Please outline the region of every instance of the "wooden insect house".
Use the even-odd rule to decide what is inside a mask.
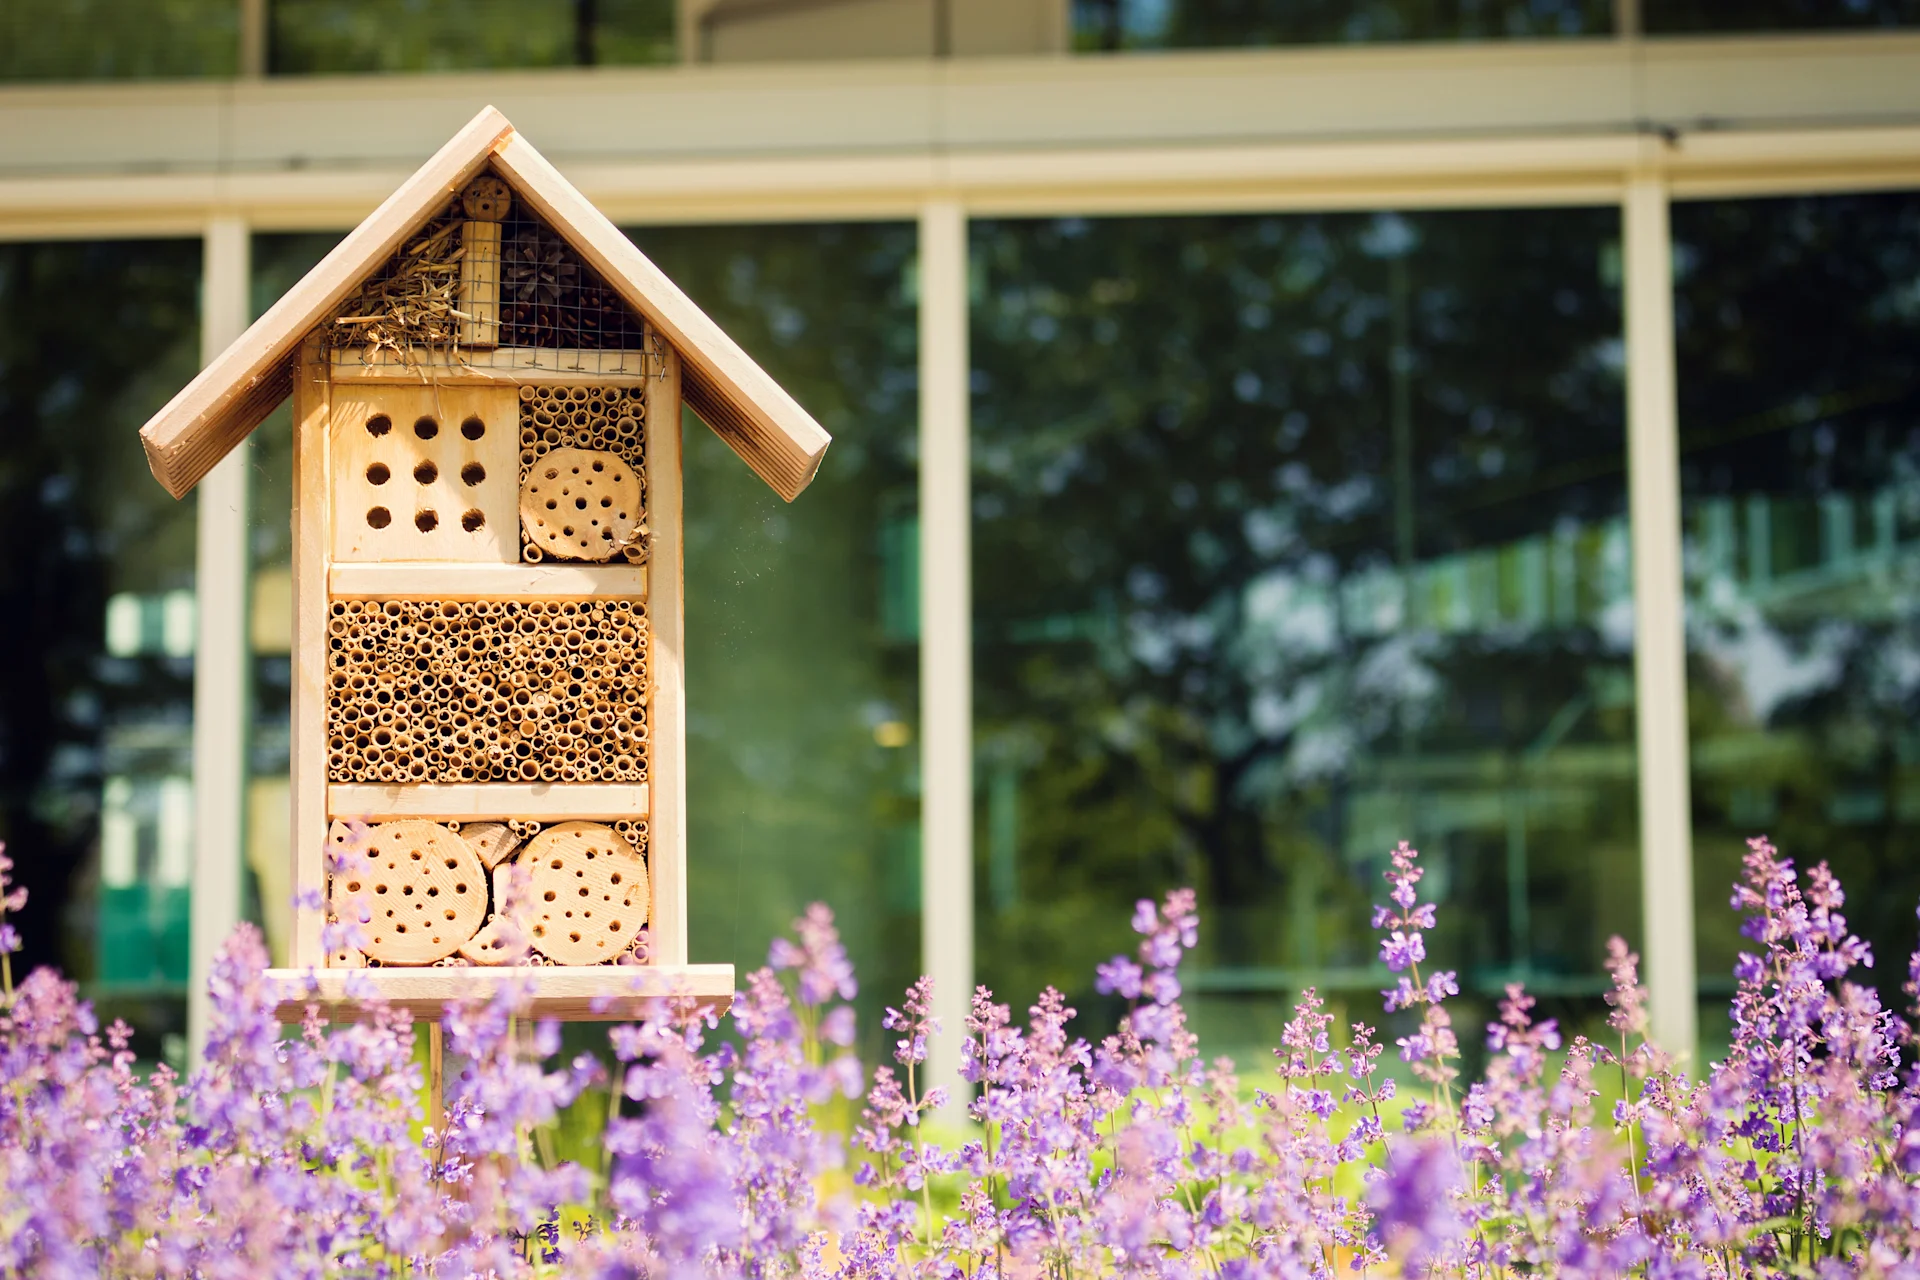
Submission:
[[[532,984],[536,1006],[560,1017],[618,1013],[632,998],[679,994],[722,1000],[733,990],[732,966],[688,964],[680,406],[684,403],[788,501],[812,480],[830,437],[491,107],[480,113],[143,428],[153,474],[180,498],[288,396],[294,411],[292,789],[293,971],[324,1001],[347,1002],[349,969],[394,1003],[425,1013],[510,971]],[[525,945],[507,962],[502,930]]]

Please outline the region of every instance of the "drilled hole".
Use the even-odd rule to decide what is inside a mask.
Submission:
[[[367,481],[374,486],[385,485],[391,476],[390,470],[384,463],[376,462],[369,465],[365,473]]]
[[[485,424],[477,415],[467,417],[461,424],[461,433],[468,441],[477,441],[485,435]]]
[[[414,522],[417,528],[423,533],[431,532],[437,526],[438,520],[437,515],[432,509],[425,509],[416,513]]]
[[[470,508],[462,515],[462,526],[468,532],[476,532],[485,526],[485,516],[478,508]]]
[[[424,440],[430,440],[437,436],[439,429],[439,423],[431,416],[423,415],[414,422],[414,432],[417,438]]]
[[[460,474],[464,483],[471,487],[480,485],[486,478],[485,468],[479,462],[469,462],[463,466]]]
[[[369,509],[366,516],[367,524],[376,530],[385,528],[389,526],[392,518],[389,510],[381,505]]]
[[[370,436],[378,438],[387,434],[392,429],[392,421],[388,415],[382,413],[371,416],[366,423],[366,428]]]
[[[421,462],[414,468],[413,475],[417,483],[424,485],[432,484],[438,477],[437,465],[429,459]]]

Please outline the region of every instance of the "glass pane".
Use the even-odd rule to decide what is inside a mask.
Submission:
[[[239,0],[17,0],[0,6],[0,82],[28,80],[78,80],[231,76],[237,73]]]
[[[641,228],[630,233],[643,249],[835,436],[818,477],[795,503],[784,504],[713,434],[689,415],[685,427],[686,576],[689,728],[689,895],[692,959],[758,967],[772,938],[815,898],[834,906],[861,979],[863,1031],[875,1037],[879,1007],[920,973],[917,764],[916,307],[910,291],[916,244],[912,225]]]
[[[271,0],[269,65],[275,74],[408,71],[672,63],[677,57],[673,0],[409,0],[403,4],[374,0]]]
[[[1072,0],[1073,46],[1080,51],[1261,46],[1303,44],[1553,37],[1611,33],[1612,0],[1322,0]]]
[[[1920,24],[1920,0],[1643,0],[1643,22],[1646,31],[1653,34],[1717,32],[1743,32],[1895,27]]]
[[[1484,1009],[1506,981],[1522,978],[1576,1021],[1597,1009],[1606,936],[1638,927],[1637,815],[1616,212],[1575,210],[978,223],[972,237],[981,294],[974,316],[974,566],[980,978],[1018,1003],[1052,982],[1081,1010],[1102,1008],[1089,988],[1093,963],[1127,946],[1130,902],[1186,882],[1203,902],[1195,1021],[1210,1052],[1271,1045],[1296,990],[1309,982],[1375,1017],[1384,980],[1368,924],[1391,847],[1404,837],[1424,850],[1442,921],[1430,948]]]
[[[1846,915],[1878,953],[1870,978],[1890,1007],[1905,1007],[1902,990],[1920,896],[1920,629],[1920,205],[1920,193],[1678,204],[1673,210],[1683,492],[1688,591],[1689,697],[1701,997],[1723,1029],[1734,955],[1743,944],[1727,902],[1747,837],[1765,833],[1804,869],[1826,859],[1852,892]]]
[[[290,403],[283,403],[250,437],[249,537],[252,569],[250,619],[252,721],[248,746],[249,771],[245,847],[247,863],[246,916],[262,926],[276,965],[291,963],[292,887],[289,799],[292,600],[291,561],[292,424]],[[310,270],[340,238],[332,233],[256,235],[252,241],[252,315],[260,315]]]
[[[199,241],[0,244],[0,420],[8,424],[0,451],[0,538],[8,550],[0,566],[0,832],[32,901],[17,923],[25,945],[14,972],[53,963],[86,984],[104,1019],[121,1015],[142,1032],[142,1056],[158,1057],[163,1037],[183,1032],[187,960],[187,896],[192,857],[191,723],[194,625],[194,503],[173,501],[149,474],[136,430],[197,368]]]

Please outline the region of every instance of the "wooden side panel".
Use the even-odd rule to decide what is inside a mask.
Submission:
[[[480,112],[239,338],[212,362],[143,427],[141,434],[153,474],[174,497],[182,497],[273,408],[260,409],[264,388],[271,392],[283,367],[307,335],[420,225],[484,167],[496,144],[513,133],[510,123],[491,105]]]
[[[327,549],[329,541],[328,425],[330,406],[328,366],[317,339],[310,339],[301,352],[293,389],[294,427],[294,467],[292,501],[292,556],[293,612],[290,843],[296,896],[293,963],[298,968],[320,967],[324,962],[321,941],[325,887],[327,748],[326,715],[327,644]]]
[[[646,419],[650,534],[650,622],[652,630],[651,819],[650,836],[654,900],[651,945],[654,963],[671,966],[687,964],[685,719],[683,518],[680,392],[680,363],[675,351],[662,349],[662,376],[649,383]]]
[[[500,144],[493,163],[515,186],[516,194],[540,213],[599,274],[677,350],[698,375],[689,377],[690,401],[760,477],[790,502],[810,483],[831,440],[827,432],[597,209],[572,187],[532,145],[516,133]]]

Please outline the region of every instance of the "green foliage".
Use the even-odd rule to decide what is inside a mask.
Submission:
[[[238,71],[238,0],[13,0],[0,7],[0,81],[103,80],[233,76]]]
[[[394,0],[377,4],[362,0],[271,0],[270,68],[277,73],[397,72],[671,63],[676,56],[673,0]]]

